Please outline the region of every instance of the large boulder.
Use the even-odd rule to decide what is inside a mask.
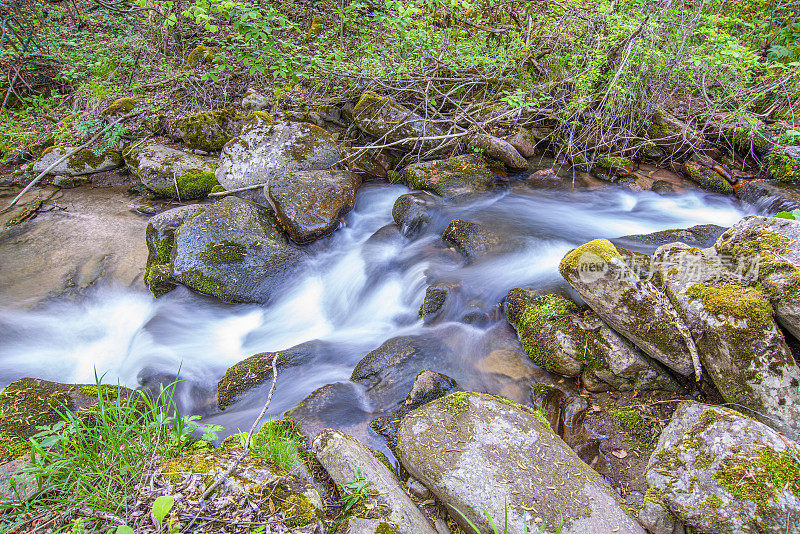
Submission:
[[[49,175],[81,176],[116,169],[123,165],[122,155],[118,150],[105,149],[99,153],[89,148],[84,148],[65,159],[48,171]],[[57,161],[75,149],[71,147],[61,147],[57,146],[46,149],[32,167],[32,172],[38,175]]]
[[[441,136],[444,132],[431,121],[406,108],[391,98],[380,96],[367,90],[360,98],[353,111],[354,122],[358,128],[369,135],[379,138],[383,144],[388,143],[397,143],[404,148],[411,149],[418,147],[430,148],[441,144],[442,140],[422,142],[416,139],[423,137]]]
[[[800,517],[800,444],[789,441],[766,425],[728,409],[689,402],[681,405],[660,437],[657,449],[651,456],[646,476],[650,488],[649,493],[695,532],[711,534],[744,534],[793,532]]]
[[[567,254],[562,260],[559,269],[563,277],[580,295],[583,299],[609,326],[632,342],[646,354],[681,375],[688,376],[695,372],[696,379],[700,378],[697,369],[697,350],[688,329],[668,299],[649,281],[642,281],[625,262],[613,244],[607,240],[599,239],[581,246]]]
[[[526,524],[529,531],[545,526],[549,532],[557,529],[563,517],[562,534],[605,534],[609,533],[644,534],[644,530],[620,506],[619,497],[608,484],[553,433],[541,414],[502,398],[476,393],[454,393],[423,406],[407,415],[401,423],[396,451],[404,468],[433,492],[437,498],[453,510],[451,516],[468,532],[471,528],[461,513],[483,532],[493,532],[487,514],[502,528],[507,517],[509,532],[522,532]]]
[[[144,278],[145,284],[156,297],[161,296],[175,287],[171,279],[169,266],[174,242],[174,232],[188,219],[204,208],[202,204],[194,204],[171,209],[151,217],[146,228],[146,239],[148,254]]]
[[[134,149],[126,154],[125,159],[127,166],[145,187],[159,195],[167,197],[177,198],[181,200],[203,198],[218,184],[214,174],[216,163],[213,159],[199,156],[180,150],[152,143]]]
[[[354,174],[348,171],[330,170],[312,170],[288,172],[272,179],[265,188],[265,194],[273,208],[279,221],[293,240],[299,243],[306,243],[333,232],[338,226],[340,217],[352,209],[361,180]]]
[[[271,116],[262,112],[256,112],[244,124],[240,135],[226,144],[221,153],[219,166],[216,172],[216,176],[220,184],[227,190],[265,184],[287,172],[306,170],[320,170],[329,169],[344,157],[339,150],[330,134],[320,127],[306,123],[288,122],[275,123]],[[251,191],[249,196],[264,201],[260,191]]]
[[[218,111],[198,114],[186,117],[179,117],[172,122],[168,130],[169,137],[174,141],[179,142],[192,149],[198,149],[206,151],[217,151],[222,149],[224,145],[240,132],[245,116],[232,109],[224,109]]]
[[[405,492],[394,473],[367,447],[352,437],[337,430],[325,429],[313,440],[312,449],[317,459],[337,485],[343,486],[361,478],[368,481],[369,501],[371,510],[365,508],[356,511],[356,516],[373,524],[374,528],[364,531],[373,534],[382,534],[386,532],[401,534],[438,534],[436,529]],[[382,530],[379,526],[381,521],[386,525]]]
[[[737,404],[763,416],[780,430],[796,434],[800,429],[800,371],[781,332],[773,320],[773,311],[769,301],[759,289],[745,285],[736,274],[716,267],[721,263],[714,249],[699,250],[679,242],[657,249],[654,259],[660,270],[660,276],[670,298],[685,320],[695,341],[703,366],[726,401]]]
[[[451,198],[466,194],[491,190],[495,185],[495,177],[486,165],[485,161],[482,157],[475,155],[464,155],[441,160],[429,161],[412,164],[404,168],[400,174],[405,184],[414,189],[426,190],[447,198]]]
[[[611,329],[591,310],[581,309],[571,301],[558,294],[537,294],[515,287],[505,298],[504,309],[509,322],[514,326],[525,350],[536,363],[546,370],[568,376],[582,375],[582,384],[590,391],[597,392],[611,389],[627,391],[634,390],[678,390],[679,386],[661,366],[644,355],[629,342]]]
[[[305,252],[290,242],[270,210],[254,203],[234,197],[226,197],[185,222],[175,231],[171,265],[171,275],[174,280],[197,291],[215,296],[225,302],[267,302],[287,283],[290,274],[305,256]]]
[[[719,238],[715,247],[720,256],[727,259],[729,267],[735,271],[755,281],[760,285],[771,302],[778,322],[800,340],[800,248],[800,222],[794,220],[757,216],[751,216],[741,220]]]

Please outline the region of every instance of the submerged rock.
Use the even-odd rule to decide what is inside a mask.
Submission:
[[[148,254],[144,278],[145,284],[156,297],[161,296],[175,287],[175,283],[171,279],[171,275],[169,266],[174,242],[174,232],[188,219],[204,208],[203,205],[195,204],[172,209],[153,216],[149,219],[146,231],[146,239]]]
[[[565,279],[580,295],[583,299],[609,326],[632,342],[646,354],[683,376],[690,376],[694,371],[693,359],[697,357],[697,350],[688,329],[666,296],[661,294],[651,282],[642,280],[623,261],[622,257],[613,244],[606,240],[600,239],[581,246],[567,254],[561,262],[559,270]]]
[[[84,148],[65,159],[48,171],[48,175],[80,176],[117,169],[123,165],[122,155],[118,150],[106,149],[99,153],[89,148]],[[71,152],[75,148],[57,146],[46,149],[41,156],[33,165],[32,172],[37,175],[44,171],[54,163]]]
[[[432,194],[425,191],[417,191],[405,194],[398,197],[392,209],[392,217],[402,233],[405,237],[414,238],[423,232],[433,220],[434,215],[434,211],[439,204],[439,199]]]
[[[250,116],[243,126],[241,134],[226,144],[222,151],[216,174],[218,181],[226,190],[230,190],[267,183],[285,173],[294,171],[321,170],[329,169],[343,158],[330,134],[322,128],[307,123],[289,122],[275,123],[271,116],[262,112],[256,112]],[[242,195],[264,201],[261,191],[250,191]]]
[[[356,510],[355,517],[370,523],[371,528],[359,531],[372,534],[382,534],[386,532],[401,534],[438,534],[435,528],[402,488],[395,474],[367,447],[352,437],[337,430],[325,429],[313,440],[312,449],[317,459],[336,485],[343,486],[360,478],[369,481],[368,494],[365,500],[371,507]]]
[[[496,254],[513,252],[519,250],[524,244],[521,239],[502,234],[487,226],[472,222],[455,219],[448,224],[442,235],[443,241],[454,246],[468,261],[474,261],[484,256]]]
[[[773,309],[762,291],[744,284],[738,276],[715,267],[717,263],[714,249],[700,250],[678,243],[661,247],[654,256],[670,298],[685,320],[696,343],[703,366],[726,401],[737,404],[765,417],[764,421],[783,431],[797,435],[800,430],[800,371],[782,334],[772,319]]]
[[[187,147],[211,152],[221,150],[226,143],[240,133],[245,116],[232,109],[224,109],[219,111],[197,114],[192,116],[176,118],[168,128],[168,135],[173,141],[180,142]]]
[[[303,250],[289,242],[278,222],[269,210],[257,204],[234,197],[228,197],[210,206],[196,216],[188,220],[175,231],[175,242],[171,265],[172,279],[197,291],[212,295],[226,302],[266,302],[290,280],[289,274],[294,272],[305,255]]]
[[[364,402],[363,388],[351,382],[337,382],[325,385],[315,390],[296,406],[286,412],[284,416],[289,420],[297,423],[300,433],[312,439],[325,429],[334,426],[343,430],[347,428],[349,433],[356,434],[348,428],[361,425],[368,415]]]
[[[776,213],[780,211],[790,211],[800,208],[800,186],[796,184],[790,184],[774,180],[746,180],[737,191],[737,196],[744,201],[755,206],[760,213]]]
[[[400,146],[409,149],[421,146],[429,148],[440,145],[443,141],[419,141],[417,138],[439,136],[445,133],[432,122],[406,108],[391,98],[380,96],[367,90],[360,98],[353,111],[354,123],[364,132],[381,140],[382,144],[401,142]]]
[[[126,156],[126,164],[136,177],[140,179],[143,185],[158,195],[184,200],[202,198],[206,196],[215,186],[219,185],[214,175],[216,163],[213,159],[194,155],[187,152],[155,144],[148,144],[132,150]]]
[[[681,404],[660,437],[658,446],[648,464],[647,479],[653,496],[659,500],[676,516],[694,531],[712,534],[786,533],[800,516],[800,445],[789,441],[767,426],[728,409],[689,402]]]
[[[703,248],[713,246],[717,239],[728,228],[712,224],[694,226],[686,229],[665,230],[646,234],[624,236],[609,240],[616,246],[633,251],[651,254],[661,245],[677,242],[681,242],[693,247]]]
[[[219,409],[223,410],[232,404],[239,395],[272,379],[273,374],[272,369],[273,359],[277,358],[275,366],[279,372],[287,368],[310,365],[322,360],[332,359],[331,355],[336,353],[328,343],[320,340],[313,340],[282,351],[259,353],[241,361],[226,370],[225,375],[217,382],[217,402]]]
[[[311,242],[334,231],[338,226],[340,218],[352,209],[361,180],[349,171],[325,170],[287,172],[273,178],[265,189],[265,194],[273,208],[279,221],[292,239],[299,243]]]
[[[489,191],[495,186],[495,177],[486,165],[485,161],[482,157],[475,155],[464,155],[441,160],[429,161],[413,164],[406,167],[400,173],[404,183],[413,189],[426,190],[446,198],[451,198],[470,193]]]
[[[441,502],[463,514],[483,531],[492,532],[487,516],[503,522],[507,516],[509,532],[522,532],[524,523],[531,529],[537,516],[548,529],[556,529],[563,517],[562,534],[614,532],[629,534],[644,534],[644,530],[619,506],[619,497],[603,479],[580,459],[550,428],[539,413],[501,398],[477,393],[455,393],[425,405],[409,414],[402,421],[398,437],[397,454],[404,468],[433,492]],[[468,522],[455,512],[450,515],[465,529],[470,529]]]

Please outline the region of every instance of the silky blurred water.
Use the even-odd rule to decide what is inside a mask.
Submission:
[[[15,308],[12,303],[0,309],[0,383],[4,385],[25,376],[70,383],[94,382],[96,372],[105,382],[134,387],[151,385],[181,376],[180,400],[183,411],[205,414],[207,419],[234,429],[246,428],[263,400],[263,391],[257,389],[221,414],[215,407],[215,385],[228,367],[255,353],[284,349],[314,339],[330,342],[335,357],[306,368],[296,368],[282,374],[270,414],[278,415],[324,384],[347,380],[357,362],[368,352],[393,336],[431,331],[450,340],[459,363],[479,356],[500,317],[488,315],[484,323],[468,325],[456,319],[473,309],[486,311],[514,287],[559,284],[558,263],[568,250],[590,240],[711,223],[727,227],[754,210],[731,198],[696,191],[667,197],[613,187],[569,192],[534,188],[517,182],[503,192],[476,196],[468,202],[440,206],[425,233],[413,239],[404,238],[394,226],[390,212],[397,197],[409,190],[401,185],[367,184],[360,190],[354,210],[346,216],[344,226],[332,236],[314,245],[312,259],[290,287],[268,305],[227,305],[180,288],[156,300],[144,289],[98,287],[81,298],[54,302],[25,312]],[[454,217],[484,224],[524,243],[516,252],[488,256],[469,264],[442,243],[439,236]],[[453,321],[433,327],[424,326],[417,316],[427,286],[433,282],[458,283],[475,297],[462,303],[463,310],[449,310]],[[471,371],[463,371],[460,380],[487,380]],[[365,398],[357,409],[367,414],[372,408]]]

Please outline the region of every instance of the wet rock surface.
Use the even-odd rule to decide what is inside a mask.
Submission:
[[[193,218],[188,220],[175,231],[175,247],[170,266],[172,279],[199,292],[213,295],[226,302],[267,302],[287,281],[287,274],[297,268],[305,253],[295,245],[291,244],[277,221],[269,210],[257,204],[234,197],[228,197],[210,206]]]
[[[352,209],[361,180],[349,171],[314,170],[289,172],[276,177],[265,188],[265,193],[280,223],[294,241],[300,243],[307,243],[333,232],[337,227],[342,216]]]

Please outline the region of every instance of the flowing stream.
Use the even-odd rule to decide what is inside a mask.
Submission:
[[[755,209],[728,197],[695,191],[668,197],[614,187],[568,191],[536,188],[524,182],[514,182],[503,192],[473,196],[468,202],[441,205],[428,229],[414,239],[404,238],[392,221],[391,212],[396,197],[409,191],[403,185],[367,184],[360,190],[354,210],[345,217],[345,224],[334,235],[314,245],[313,259],[289,288],[269,305],[227,305],[180,288],[157,300],[143,288],[96,287],[82,298],[62,300],[20,312],[11,302],[0,308],[0,386],[25,376],[70,383],[92,383],[97,372],[105,381],[136,388],[170,380],[180,370],[179,398],[183,411],[202,414],[205,420],[225,426],[225,435],[247,427],[263,403],[267,384],[243,396],[223,413],[216,408],[215,385],[228,367],[255,353],[285,349],[310,340],[324,340],[326,356],[307,366],[294,367],[282,373],[269,414],[278,416],[324,384],[347,381],[357,362],[387,339],[401,335],[429,335],[445,344],[436,357],[419,365],[450,374],[465,386],[499,393],[503,386],[473,364],[488,352],[514,343],[497,304],[511,287],[564,285],[556,269],[561,258],[571,248],[595,238],[637,234],[709,223],[728,226]],[[524,244],[514,252],[490,255],[468,264],[438,238],[454,217],[485,224]],[[427,286],[437,281],[461,286],[465,296],[445,310],[444,317],[433,325],[423,325],[417,314]],[[328,415],[327,422],[341,427],[362,424],[371,413],[384,409],[354,389],[353,397]],[[405,388],[412,375],[400,381]]]

